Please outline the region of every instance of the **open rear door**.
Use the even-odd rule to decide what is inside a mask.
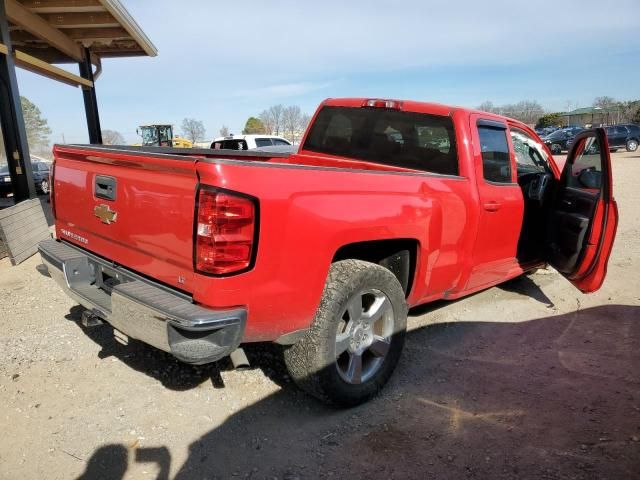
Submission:
[[[607,264],[614,241],[618,219],[617,205],[613,197],[611,166],[608,144],[604,128],[599,128],[583,132],[576,136],[562,173],[553,205],[550,210],[547,262],[584,293],[594,292],[600,288],[606,275]]]

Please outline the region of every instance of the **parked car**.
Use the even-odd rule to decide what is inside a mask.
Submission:
[[[638,145],[640,141],[640,126],[633,124],[621,124],[619,125],[605,127],[605,130],[610,150],[610,151],[614,152],[621,148],[626,148],[627,151],[634,152],[638,149]],[[567,141],[567,148],[570,148],[573,142],[573,138]]]
[[[640,126],[633,124],[618,124],[620,125],[610,126],[605,128],[609,145],[613,149],[624,148],[629,152],[635,152],[638,148],[640,141]]]
[[[245,135],[236,135],[221,137],[214,139],[211,145],[211,149],[219,150],[219,149],[242,150],[252,150],[264,147],[281,146],[288,146],[293,145],[289,141],[281,137],[273,135],[262,135],[249,134]]]
[[[537,134],[541,137],[543,137],[549,135],[555,131],[557,131],[559,128],[555,126],[551,126],[547,127],[535,129],[536,134]]]
[[[40,161],[31,162],[35,186],[38,193],[48,194],[50,189],[50,182],[49,178],[50,174],[50,168],[48,163]],[[12,194],[13,190],[10,176],[8,166],[0,167],[0,196],[5,197]]]
[[[578,133],[584,130],[582,127],[567,127],[555,131],[547,136],[543,137],[544,142],[554,154],[558,154],[564,151],[568,150],[567,141],[574,138]]]
[[[612,188],[610,161],[604,129],[584,131],[577,136],[585,147],[566,160],[563,174],[535,132],[521,122],[497,115],[441,105],[409,101],[351,98],[325,100],[319,107],[296,155],[251,151],[186,150],[69,145],[55,146],[53,206],[57,239],[44,240],[38,248],[50,275],[70,296],[88,309],[82,315],[87,326],[107,321],[119,332],[168,352],[186,363],[205,364],[229,355],[235,365],[242,343],[272,341],[284,345],[284,359],[291,377],[304,390],[329,403],[345,406],[359,404],[376,394],[390,378],[402,351],[409,307],[441,299],[452,300],[512,279],[526,272],[550,264],[582,292],[594,292],[603,284],[618,219]]]

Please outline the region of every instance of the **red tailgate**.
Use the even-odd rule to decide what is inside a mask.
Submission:
[[[78,245],[98,255],[169,285],[191,292],[193,288],[193,220],[197,179],[194,159],[187,157],[182,159],[160,154],[135,154],[82,147],[56,146],[54,150],[55,162],[54,187],[53,191],[55,208],[57,237]]]

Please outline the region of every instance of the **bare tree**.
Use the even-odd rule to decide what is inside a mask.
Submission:
[[[292,105],[284,108],[282,116],[283,120],[283,127],[286,132],[285,137],[293,143],[295,143],[297,135],[299,132],[301,122],[302,114],[300,107],[296,105]]]
[[[603,108],[607,108],[614,107],[618,105],[618,102],[613,98],[609,96],[599,96],[601,97],[596,97],[593,102],[593,106],[596,107]]]
[[[265,127],[269,134],[280,135],[280,133],[283,129],[283,120],[284,106],[280,104],[270,107],[262,112],[259,116],[259,118]]]
[[[508,104],[497,106],[489,101],[484,102],[477,108],[480,110],[507,116],[518,120],[528,124],[534,124],[544,114],[544,110],[540,104],[536,101],[524,100],[514,104]]]
[[[219,133],[220,137],[224,137],[229,136],[229,130],[228,126],[224,125],[220,128]]]
[[[275,135],[280,135],[280,131],[282,130],[283,124],[283,116],[284,108],[282,104],[278,104],[273,106],[269,108],[269,113],[273,121],[274,125]]]
[[[268,134],[273,134],[274,130],[274,123],[268,110],[264,110],[259,114],[258,119],[264,128],[264,132]]]
[[[118,131],[106,129],[102,131],[102,139],[104,145],[121,145],[125,144],[124,138]]]
[[[203,140],[205,136],[206,131],[202,121],[197,120],[190,118],[185,118],[182,122],[181,128],[184,136],[189,140],[194,143]]]
[[[497,113],[495,108],[492,102],[490,101],[485,101],[477,107],[477,110],[479,110],[492,113]]]
[[[303,113],[300,118],[299,123],[299,128],[300,132],[304,133],[307,129],[311,121],[311,117],[308,113]]]

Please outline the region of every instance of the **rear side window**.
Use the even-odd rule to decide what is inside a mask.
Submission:
[[[511,163],[508,144],[505,129],[479,125],[478,127],[483,165],[483,175],[485,180],[496,183],[512,183],[511,170]]]
[[[255,141],[257,147],[260,148],[258,147],[272,146],[272,142],[270,138],[256,138]]]
[[[238,150],[247,150],[247,144],[245,140],[241,139],[233,139],[227,140],[216,141],[212,143],[211,148],[217,150],[223,149]]]
[[[375,108],[322,107],[312,126],[304,146],[304,150],[373,162],[388,165],[448,175],[458,175],[458,161],[453,122],[450,117]]]
[[[277,139],[272,139],[275,146],[276,145],[290,145],[290,143],[284,140],[275,138]]]

